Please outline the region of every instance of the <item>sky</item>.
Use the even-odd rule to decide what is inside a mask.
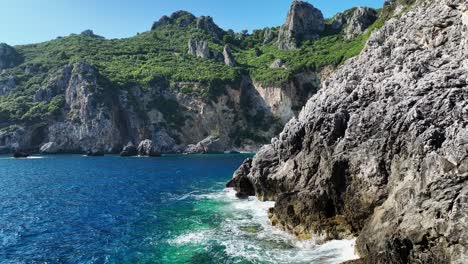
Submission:
[[[232,29],[238,32],[244,29],[252,30],[267,27],[283,25],[292,0],[0,0],[2,11],[0,17],[0,41],[13,45],[37,43],[53,39],[59,36],[66,36],[72,33],[79,33],[87,29],[92,29],[96,34],[111,38],[117,38],[130,37],[150,29],[153,22],[158,20],[162,15],[169,15],[176,10],[186,10],[198,16],[203,15],[213,16],[215,22],[224,29]],[[313,5],[322,10],[325,17],[331,17],[337,13],[356,6],[368,6],[376,8],[382,7],[384,0],[309,0]]]

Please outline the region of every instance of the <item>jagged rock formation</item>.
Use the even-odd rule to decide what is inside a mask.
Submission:
[[[224,62],[226,65],[231,66],[236,66],[237,63],[236,63],[233,55],[232,54],[231,47],[230,49],[229,45],[225,45],[223,50]]]
[[[295,49],[300,42],[306,40],[314,40],[318,38],[320,33],[324,31],[325,27],[324,18],[322,12],[306,2],[295,0],[292,4],[285,23],[280,29],[278,40],[278,44],[279,48],[284,50]]]
[[[1,70],[14,67],[20,64],[22,60],[21,56],[18,54],[14,47],[12,47],[4,43],[0,43],[0,72],[2,71]]]
[[[271,29],[267,28],[264,32],[264,38],[263,43],[264,45],[270,43],[277,37],[273,32]]]
[[[194,40],[190,39],[188,43],[188,54],[204,59],[208,59],[211,58],[211,53],[208,46],[208,42],[203,40]]]
[[[106,39],[103,36],[97,35],[93,32],[93,30],[88,29],[84,31],[83,31],[80,35],[88,37],[96,38],[101,39]]]
[[[148,139],[141,141],[137,149],[138,155],[143,156],[145,156],[156,157],[161,155],[161,152],[158,151],[158,147],[154,145],[153,141]]]
[[[213,37],[217,39],[221,39],[224,34],[224,30],[223,30],[215,23],[211,17],[207,16],[202,16],[198,18],[192,14],[186,11],[175,11],[170,17],[164,16],[158,21],[153,24],[151,30],[154,30],[161,26],[174,25],[185,28],[191,27],[206,31],[206,32],[210,33]]]
[[[385,26],[373,34],[360,56],[347,62],[328,80],[323,83],[323,88],[311,99],[298,117],[291,120],[277,139],[273,139],[271,144],[263,147],[249,166],[250,160],[239,170],[230,185],[243,192],[253,189],[260,199],[277,201],[270,217],[273,223],[301,237],[341,238],[358,235],[357,248],[363,263],[464,263],[468,258],[468,206],[468,79],[468,3],[456,0],[420,1],[408,12],[388,21]]]
[[[120,156],[125,157],[130,157],[138,155],[138,150],[136,146],[131,142],[129,142],[122,150],[120,153]]]
[[[363,7],[357,7],[359,8],[354,8],[343,13],[338,14],[334,17],[332,22],[331,27],[336,30],[340,29],[343,30],[346,39],[350,40],[361,34],[371,25],[378,19],[377,11],[371,8]]]
[[[54,142],[48,142],[40,147],[40,153],[43,154],[55,154],[60,152],[59,146]]]
[[[184,151],[184,153],[191,154],[214,154],[223,153],[226,149],[226,143],[220,138],[216,136],[210,136],[196,144],[192,145],[189,145]]]

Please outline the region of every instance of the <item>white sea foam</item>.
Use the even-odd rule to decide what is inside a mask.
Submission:
[[[274,206],[274,202],[262,202],[253,197],[246,200],[240,200],[235,197],[235,191],[230,188],[223,191],[209,194],[198,195],[191,193],[186,195],[194,196],[198,199],[218,200],[227,203],[221,210],[225,220],[215,229],[200,230],[183,234],[169,242],[176,245],[193,244],[200,244],[206,246],[213,242],[224,246],[226,255],[231,257],[244,259],[251,262],[272,263],[315,263],[332,264],[359,258],[354,253],[355,240],[332,241],[319,245],[314,240],[300,241],[290,234],[272,226],[268,218],[268,209]]]

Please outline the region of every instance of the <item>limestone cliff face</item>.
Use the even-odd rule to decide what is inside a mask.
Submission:
[[[279,118],[282,122],[287,123],[292,118],[297,115],[300,110],[311,96],[316,93],[320,85],[319,76],[314,72],[303,72],[295,75],[287,84],[277,87],[264,85],[260,83],[254,83],[255,88],[265,103],[266,107],[270,110],[275,117]]]
[[[0,124],[4,129],[0,130],[0,153],[7,153],[17,149],[27,151],[49,153],[81,153],[89,151],[102,151],[106,153],[118,153],[129,143],[136,145],[145,140],[151,140],[155,153],[194,152],[190,145],[208,145],[202,152],[220,152],[233,150],[254,152],[278,132],[281,127],[305,104],[306,100],[314,92],[317,85],[314,73],[299,74],[288,84],[283,87],[273,87],[263,88],[258,84],[253,84],[248,76],[237,83],[223,85],[219,90],[224,91],[210,99],[195,91],[206,90],[206,84],[191,82],[174,83],[170,88],[166,82],[155,83],[149,88],[144,89],[138,86],[123,88],[105,85],[105,81],[96,68],[84,62],[67,65],[47,78],[43,86],[36,91],[34,97],[37,102],[48,103],[62,96],[64,103],[58,115],[39,123],[33,122],[22,124]],[[202,143],[207,141],[216,143],[216,147]]]
[[[387,22],[385,26],[373,34],[360,56],[347,62],[323,84],[319,93],[311,98],[299,116],[290,121],[278,138],[262,148],[253,161],[247,161],[229,185],[237,188],[240,193],[248,193],[252,188],[260,199],[277,201],[270,217],[273,223],[301,237],[317,236],[326,239],[358,236],[357,249],[365,263],[464,263],[468,258],[468,208],[466,202],[468,198],[468,7],[465,1],[451,0],[420,1],[409,11]]]

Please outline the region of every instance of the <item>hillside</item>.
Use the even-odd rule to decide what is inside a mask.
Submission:
[[[19,149],[35,152],[48,143],[45,152],[84,152],[90,150],[101,150],[105,152],[119,152],[128,142],[137,145],[145,139],[153,140],[155,152],[181,152],[192,144],[191,152],[220,152],[233,149],[252,151],[278,133],[281,127],[302,108],[308,98],[316,92],[320,83],[334,68],[361,51],[372,30],[380,26],[382,19],[374,9],[356,8],[325,20],[320,11],[302,1],[294,1],[284,26],[256,30],[251,34],[220,29],[210,17],[196,17],[186,11],[179,11],[154,23],[151,30],[126,39],[106,39],[95,34],[90,30],[42,43],[12,47],[2,43],[0,50],[0,152],[10,152]],[[301,26],[291,23],[293,17],[301,18],[305,25]],[[209,146],[196,144],[205,139]]]

